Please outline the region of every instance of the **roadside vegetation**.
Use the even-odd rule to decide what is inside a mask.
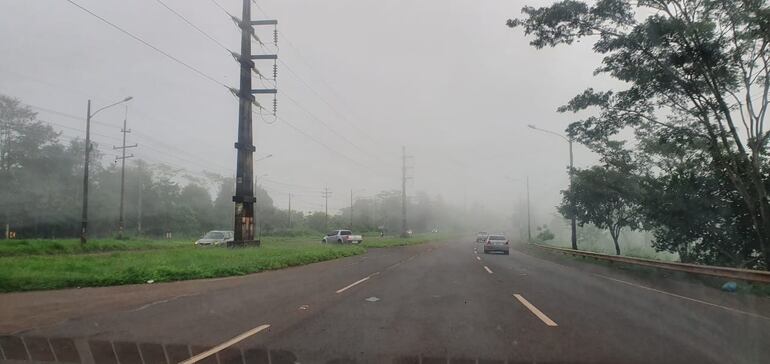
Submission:
[[[576,218],[578,225],[592,225],[610,232],[615,254],[621,255],[625,247],[620,238],[623,231],[644,230],[652,233],[651,245],[655,250],[676,253],[682,262],[770,270],[770,134],[764,124],[768,109],[770,93],[769,11],[765,1],[657,1],[638,2],[623,0],[588,1],[562,0],[543,7],[524,6],[521,18],[508,20],[508,26],[522,30],[534,48],[566,46],[588,41],[601,60],[594,73],[620,81],[620,89],[597,90],[590,86],[560,107],[559,112],[580,115],[565,131],[569,140],[583,145],[599,156],[601,164],[571,171],[571,186],[565,190],[559,212],[566,218]]]
[[[120,240],[91,241],[82,248],[76,239],[54,240],[0,241],[0,292],[24,291],[94,286],[104,286],[161,282],[242,275],[335,259],[365,253],[365,249],[417,244],[444,239],[445,235],[427,234],[404,239],[392,237],[369,237],[360,245],[320,244],[317,236],[287,237],[264,237],[262,246],[258,248],[195,247],[191,240],[160,241],[140,240]]]
[[[190,244],[190,240],[151,240],[147,239],[135,240],[117,240],[113,239],[97,240],[91,241],[87,244],[80,244],[79,239],[61,239],[57,240],[41,239],[23,239],[19,240],[5,240],[0,243],[0,257],[20,256],[29,255],[47,255],[82,254],[135,250],[166,249],[177,247],[182,247]]]

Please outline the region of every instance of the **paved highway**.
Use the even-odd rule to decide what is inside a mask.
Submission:
[[[646,276],[547,253],[530,246],[515,245],[509,256],[478,254],[469,239],[397,248],[371,250],[365,255],[241,277],[160,284],[10,294],[0,295],[0,332],[9,335],[0,338],[3,358],[67,362],[131,364],[179,362],[201,353],[202,363],[553,363],[759,363],[770,361],[770,303],[767,299],[727,294],[704,286],[660,275]]]

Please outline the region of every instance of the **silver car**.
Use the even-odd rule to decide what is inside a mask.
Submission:
[[[200,239],[195,242],[195,246],[217,246],[226,244],[226,243],[234,240],[234,235],[233,231],[209,231]]]
[[[509,240],[502,234],[490,234],[487,238],[484,243],[483,251],[485,254],[491,252],[501,252],[508,256],[509,252]]]

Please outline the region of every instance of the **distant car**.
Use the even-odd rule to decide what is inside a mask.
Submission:
[[[477,235],[476,239],[476,243],[484,243],[487,239],[489,235],[487,232],[478,232]]]
[[[321,243],[348,243],[357,244],[361,243],[363,239],[361,235],[355,235],[349,230],[335,230],[328,233],[322,238]]]
[[[491,252],[501,252],[508,256],[509,252],[509,240],[502,234],[490,234],[484,243],[483,251],[485,254]]]
[[[209,231],[200,239],[195,242],[195,246],[216,246],[223,245],[234,240],[234,231]]]

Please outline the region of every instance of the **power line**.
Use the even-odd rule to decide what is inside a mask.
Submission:
[[[312,92],[344,121],[351,126],[368,139],[377,143],[377,141],[370,138],[366,132],[358,128],[356,124],[351,121],[342,113],[322,96],[319,92],[312,87],[301,77],[283,60],[279,59],[278,62],[286,68],[291,73],[307,88]],[[298,57],[308,68],[312,70],[312,68],[289,39],[281,32],[277,34],[294,50]],[[266,18],[268,16],[264,10],[255,0],[250,0]],[[370,153],[366,153],[373,156],[382,163],[386,163],[382,159],[377,156]],[[333,93],[335,91],[325,81],[321,80]],[[356,144],[349,143],[358,149],[361,150]],[[284,92],[284,96],[292,101]],[[334,132],[340,136],[342,134]],[[324,125],[328,125],[322,122]]]
[[[95,17],[101,21],[119,31],[159,53],[194,72],[202,77],[223,87],[228,88],[228,86],[209,75],[190,65],[172,55],[153,45],[141,38],[113,23],[101,16],[71,0],[65,0],[85,12]]]
[[[341,133],[337,131],[327,123],[318,117],[303,106],[297,101],[285,93],[281,94],[295,105],[324,126],[334,135],[344,140],[348,144],[352,146],[360,151],[373,157],[380,162],[384,163],[379,157],[370,153],[363,149],[346,137]]]
[[[160,141],[150,136],[150,135],[137,130],[132,131],[147,141],[150,141],[145,146],[160,153],[168,155],[177,159],[203,167],[207,169],[211,169],[210,166],[203,166],[195,160],[188,159],[180,157],[177,155],[168,153],[153,147],[153,144],[165,149],[183,154],[190,154],[190,152]],[[82,121],[82,118],[71,114],[30,104],[24,103],[28,107],[75,120]],[[40,120],[50,124],[79,131],[84,133],[85,129],[79,129],[52,122],[37,118],[36,120]],[[226,167],[210,160],[206,163],[213,165],[217,165],[217,169],[222,169],[230,171],[231,167]],[[121,128],[111,124],[99,122],[91,120],[92,123],[117,128]],[[91,134],[97,135],[111,139],[120,140],[111,136],[96,133],[92,131]],[[199,155],[195,159],[207,159]]]
[[[211,2],[224,12],[227,15],[232,18],[234,17],[231,13],[224,8],[220,3],[215,0],[211,0]]]
[[[356,165],[366,168],[367,167],[357,161],[346,155],[330,147],[324,143],[312,136],[308,134],[285,119],[281,117],[278,117],[278,120],[282,121],[282,122],[301,134],[335,154],[336,154],[346,159]]]
[[[165,3],[161,0],[154,0],[171,12],[190,26],[196,30],[201,34],[210,40],[229,53],[233,52],[229,49],[222,43],[194,24],[190,21],[184,16],[170,7]]]
[[[85,133],[85,130],[83,129],[78,128],[65,125],[43,119],[37,118],[34,120],[39,121],[48,124],[80,132]],[[92,131],[91,130],[91,134],[107,138],[117,140],[115,141],[120,141],[120,138],[115,137],[113,136],[96,133]]]
[[[34,109],[49,113],[68,118],[80,121],[82,121],[85,119],[83,117],[70,114],[63,112],[42,107],[26,103],[23,103],[27,106]],[[90,123],[116,128],[120,128],[119,126],[106,123],[102,122],[96,121],[92,119]]]
[[[335,106],[324,98],[320,92],[315,89],[307,82],[291,67],[287,63],[281,59],[277,61],[283,66],[296,78],[309,90],[313,93],[325,104],[343,120],[349,125],[358,131],[358,133],[364,136],[368,139],[376,142],[376,140],[370,137],[369,138],[369,134],[358,128],[358,126],[347,118],[344,113],[340,112]]]

